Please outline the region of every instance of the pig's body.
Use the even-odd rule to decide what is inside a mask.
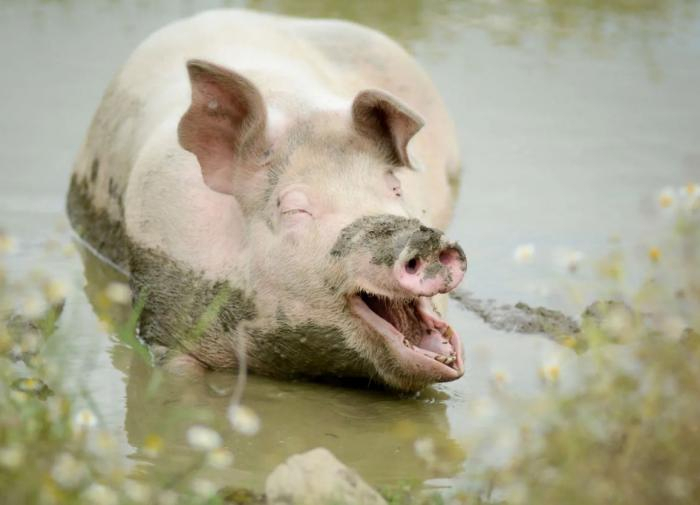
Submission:
[[[426,75],[406,52],[385,36],[354,24],[338,21],[312,21],[233,10],[211,11],[165,27],[141,44],[108,88],[76,162],[69,198],[69,214],[76,229],[93,246],[130,274],[135,291],[148,294],[141,326],[145,337],[170,349],[166,357],[173,363],[196,363],[213,368],[235,368],[237,339],[244,339],[252,370],[272,375],[326,375],[372,377],[400,389],[415,389],[429,382],[454,379],[428,373],[427,378],[395,379],[396,370],[377,371],[381,348],[350,339],[358,321],[348,317],[344,278],[335,262],[362,252],[355,246],[338,249],[338,232],[365,215],[388,215],[402,223],[399,228],[413,232],[418,219],[429,227],[445,228],[451,216],[459,173],[458,155],[453,127],[441,99]],[[387,200],[386,195],[367,195],[358,181],[376,176],[364,151],[371,151],[368,134],[362,135],[350,111],[358,94],[367,89],[380,89],[396,97],[424,119],[425,126],[412,136],[404,163],[418,170],[396,170],[403,188],[400,201]],[[235,109],[243,100],[235,97],[254,88],[264,104],[260,129],[248,128],[253,119],[237,122],[228,113],[229,96]],[[446,290],[413,287],[417,281],[403,271],[390,281],[427,296]],[[205,89],[209,101],[195,111],[195,72],[205,72]],[[280,214],[270,214],[273,200],[280,206],[280,190],[298,187]],[[366,131],[382,127],[404,111],[400,103],[377,123],[373,117]],[[231,91],[241,80],[221,85],[223,68],[247,79],[241,91]],[[246,142],[255,147],[245,150],[246,168],[232,171],[245,151],[230,147]],[[399,123],[382,141],[396,139],[407,120]],[[204,325],[206,307],[214,304],[219,311]],[[213,64],[190,68],[190,79],[185,65],[193,59]],[[238,137],[219,142],[235,122]],[[213,122],[214,134],[203,136],[203,121]],[[293,253],[307,258],[306,263],[288,259]],[[193,109],[193,127],[182,118]],[[313,214],[313,230],[301,218]],[[446,242],[433,252],[445,254]],[[225,190],[217,178],[225,172]],[[434,278],[419,278],[421,286]]]

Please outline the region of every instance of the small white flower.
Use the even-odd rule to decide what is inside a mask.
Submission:
[[[414,443],[414,450],[417,456],[427,463],[429,465],[433,465],[437,460],[435,452],[435,446],[434,441],[430,438],[425,438],[417,439]]]
[[[20,310],[23,316],[29,319],[36,319],[42,316],[48,308],[45,300],[37,293],[31,293],[22,300]]]
[[[96,426],[98,421],[93,411],[87,408],[85,408],[78,411],[75,415],[73,419],[73,424],[76,431],[81,431],[92,428]]]
[[[601,328],[609,335],[616,338],[621,338],[630,332],[633,324],[632,316],[628,311],[623,308],[614,307],[610,310],[604,317],[601,323]]]
[[[69,288],[68,284],[60,280],[52,279],[47,282],[44,286],[44,292],[49,303],[53,305],[62,302],[67,296],[69,292]]]
[[[501,387],[505,386],[510,383],[511,379],[509,372],[505,368],[499,367],[493,367],[491,370],[491,379],[493,383],[497,386]]]
[[[73,489],[79,486],[82,481],[87,477],[87,469],[83,463],[77,460],[69,453],[61,453],[57,458],[51,470],[51,476],[58,485],[65,489]]]
[[[260,419],[254,411],[248,407],[241,405],[232,405],[228,411],[228,418],[233,428],[240,433],[250,436],[254,435],[260,430]]]
[[[515,263],[524,264],[529,263],[533,261],[535,252],[535,246],[530,243],[526,244],[523,244],[516,247],[513,253],[513,259],[517,262]]]
[[[673,475],[666,478],[665,483],[666,488],[672,496],[680,501],[684,501],[689,497],[693,487],[693,485],[685,479],[676,475]]]
[[[689,183],[684,186],[680,188],[679,192],[683,200],[682,201],[684,209],[690,212],[692,212],[700,210],[700,185],[696,183]]]
[[[195,449],[205,451],[211,451],[220,447],[222,442],[222,439],[219,433],[212,429],[201,425],[192,425],[187,431],[187,440],[190,446]]]
[[[539,373],[541,378],[548,382],[558,382],[561,374],[561,362],[558,356],[551,356],[545,360],[540,368]]]
[[[497,407],[493,400],[490,397],[484,396],[475,399],[471,404],[470,408],[473,415],[477,418],[483,419],[487,419],[493,417],[497,412]]]
[[[16,240],[11,236],[4,233],[0,231],[0,254],[10,254],[15,252],[17,247]]]
[[[118,450],[118,446],[117,441],[111,433],[105,430],[106,431],[98,431],[91,442],[91,449],[95,454],[103,456],[110,456],[116,454]]]
[[[0,466],[10,469],[15,469],[19,467],[24,461],[24,452],[21,446],[8,446],[0,449]]]
[[[208,498],[214,495],[218,490],[217,486],[209,480],[199,478],[197,479],[193,479],[191,483],[191,488],[194,493],[204,498]]]
[[[175,491],[171,490],[163,490],[158,495],[158,505],[176,505],[178,501],[178,495]]]
[[[657,204],[662,211],[670,211],[674,209],[676,205],[677,201],[677,197],[675,188],[669,187],[665,187],[658,193],[657,198]]]
[[[555,252],[555,262],[558,266],[560,268],[571,273],[577,272],[585,256],[581,251],[570,249],[560,249]]]
[[[96,483],[92,483],[82,494],[83,499],[89,503],[96,505],[118,505],[119,500],[117,494],[111,489],[103,485]]]
[[[150,488],[146,485],[137,481],[129,479],[125,481],[124,486],[124,492],[127,497],[132,501],[138,503],[150,503],[151,493]]]
[[[20,351],[25,354],[35,354],[38,352],[40,343],[40,337],[36,331],[29,331],[22,336],[20,343]]]
[[[661,329],[664,336],[672,340],[678,341],[688,327],[686,323],[681,317],[675,316],[664,316],[661,321]]]
[[[230,451],[220,448],[210,451],[207,455],[206,461],[209,466],[218,469],[225,469],[231,466],[234,460],[234,456]]]
[[[131,303],[131,292],[129,287],[127,284],[120,282],[112,282],[105,288],[105,294],[108,299],[114,303],[119,304],[125,305]]]

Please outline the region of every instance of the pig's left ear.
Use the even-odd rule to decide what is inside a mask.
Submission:
[[[394,163],[414,169],[418,169],[411,161],[407,151],[407,146],[410,140],[424,125],[424,121],[418,114],[411,110],[397,98],[384,91],[371,89],[360,92],[354,99],[352,107],[352,115],[355,126],[359,132],[379,142],[387,149]]]
[[[199,60],[189,60],[187,65],[192,91],[191,106],[181,119],[178,128],[179,141],[183,148],[195,154],[200,164],[204,181],[208,186],[216,191],[229,194],[233,192],[234,167],[244,165],[245,160],[254,155],[263,145],[266,122],[266,110],[262,96],[254,84],[244,77],[230,70],[211,63]]]

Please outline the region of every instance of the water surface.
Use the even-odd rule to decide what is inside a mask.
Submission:
[[[658,189],[700,179],[700,24],[696,2],[672,1],[438,1],[347,2],[251,0],[247,6],[270,11],[351,19],[385,30],[412,51],[433,77],[456,121],[465,165],[460,198],[450,233],[463,244],[471,262],[465,285],[478,296],[579,310],[589,299],[572,300],[563,296],[562,283],[568,281],[551,259],[558,247],[573,247],[592,259],[606,251],[611,237],[618,237],[622,248],[637,253],[652,244],[660,220],[653,206]],[[460,381],[426,390],[414,398],[398,398],[362,389],[251,378],[244,399],[261,417],[262,429],[254,438],[233,434],[223,416],[234,378],[218,375],[186,381],[166,377],[154,384],[154,371],[115,338],[109,322],[124,316],[100,305],[101,286],[119,276],[85,254],[64,254],[62,245],[71,240],[63,209],[72,161],[107,82],[140,40],[165,23],[209,7],[245,5],[241,2],[147,0],[138,2],[5,0],[0,7],[3,113],[0,117],[0,226],[18,239],[18,248],[9,258],[9,270],[18,277],[38,267],[79,286],[70,295],[50,351],[61,356],[66,384],[94,399],[102,422],[120,434],[123,454],[137,465],[148,466],[135,450],[151,432],[165,436],[169,463],[156,471],[176,472],[186,468],[190,457],[182,432],[196,419],[219,428],[236,457],[233,471],[207,475],[219,482],[262,487],[266,473],[289,455],[323,444],[376,485],[416,480],[444,486],[473,461],[464,458],[461,442],[468,436],[477,438],[493,421],[482,407],[495,370],[508,372],[509,388],[523,394],[537,394],[537,367],[553,353],[571,364],[579,359],[540,336],[513,335],[492,330],[454,305],[449,316],[464,340],[468,371]],[[432,438],[440,461],[429,467],[413,450],[416,439]],[[512,262],[513,247],[531,241],[536,247],[535,263],[525,266]],[[586,261],[577,276],[587,279],[595,269]]]

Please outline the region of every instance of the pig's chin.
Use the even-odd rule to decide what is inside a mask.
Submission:
[[[457,379],[464,373],[460,338],[447,323],[442,320],[434,313],[429,298],[423,297],[398,301],[367,293],[362,292],[349,297],[350,311],[362,320],[372,331],[375,336],[383,338],[390,355],[395,359],[397,363],[387,363],[387,368],[398,369],[406,375],[418,381],[433,382],[444,382]]]

